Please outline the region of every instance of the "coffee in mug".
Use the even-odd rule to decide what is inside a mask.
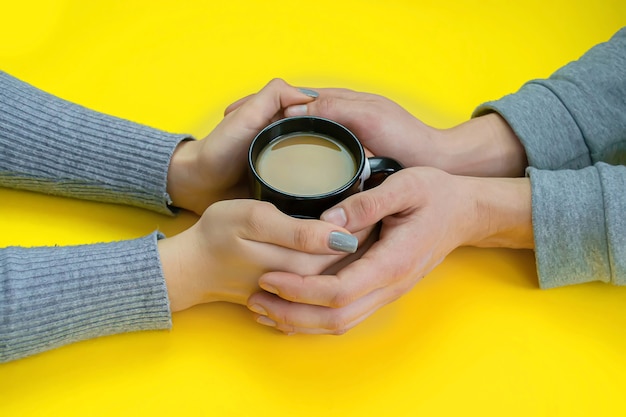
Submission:
[[[334,191],[348,183],[356,173],[357,168],[355,159],[347,147],[340,142],[328,136],[314,133],[292,133],[278,138],[269,143],[259,154],[255,166],[260,177],[269,185],[279,190],[292,195],[307,196],[323,194]]]
[[[251,194],[253,198],[273,203],[279,209],[285,213],[299,218],[319,218],[321,213],[349,196],[362,190],[370,177],[384,177],[402,169],[401,164],[391,158],[381,157],[367,158],[362,145],[353,133],[341,124],[328,119],[312,116],[299,116],[279,120],[266,127],[253,139],[248,154]]]

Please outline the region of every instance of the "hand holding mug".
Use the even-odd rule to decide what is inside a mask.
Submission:
[[[248,199],[219,201],[208,208],[197,223],[180,234],[158,241],[158,247],[172,311],[183,310],[197,304],[218,301],[223,301],[244,304],[251,294],[260,290],[258,280],[263,273],[276,270],[287,271],[304,275],[322,273],[325,269],[346,257],[346,252],[341,244],[346,241],[355,246],[358,238],[364,241],[368,233],[349,234],[346,229],[324,221],[296,219],[281,212],[269,203]]]
[[[293,87],[281,80],[275,79],[268,83],[261,91],[238,104],[235,108],[229,108],[222,122],[203,140],[182,142],[176,149],[171,159],[167,182],[167,190],[175,206],[190,210],[200,215],[212,203],[219,200],[247,196],[246,173],[246,157],[250,143],[257,133],[265,126],[283,116],[283,109],[291,105],[307,103],[315,99],[315,93]]]
[[[435,167],[456,175],[504,177],[523,176],[525,168],[528,164],[524,148],[512,129],[504,119],[496,113],[491,113],[474,118],[448,129],[438,129],[425,124],[396,103],[382,96],[343,89],[329,88],[316,89],[320,96],[313,102],[295,104],[285,109],[284,114],[288,117],[309,115],[329,118],[342,124],[354,132],[364,145],[375,154],[389,156],[396,159],[405,166],[428,166]]]
[[[481,178],[454,176],[437,169],[424,167],[406,168],[390,177],[378,187],[353,195],[322,215],[322,219],[354,232],[382,220],[380,239],[359,259],[345,266],[335,274],[301,275],[284,272],[270,272],[263,275],[259,281],[261,287],[268,292],[254,294],[248,301],[248,305],[261,306],[267,318],[260,321],[286,333],[341,334],[357,325],[378,309],[402,296],[435,267],[453,250],[462,245],[533,248],[530,195],[530,184],[528,179]]]

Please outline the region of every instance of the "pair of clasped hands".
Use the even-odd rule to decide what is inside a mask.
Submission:
[[[467,123],[464,133],[437,129],[425,125],[394,102],[379,96],[339,89],[306,90],[291,86],[281,80],[273,80],[259,92],[230,104],[220,124],[202,141],[183,141],[174,152],[168,173],[168,191],[174,205],[202,215],[197,223],[182,233],[159,241],[159,250],[172,311],[179,311],[201,303],[224,301],[247,305],[258,322],[286,333],[341,334],[356,326],[379,308],[395,300],[408,291],[454,249],[462,245],[490,246],[499,244],[503,237],[483,224],[476,195],[487,187],[500,187],[502,180],[486,184],[456,174],[472,175],[479,171],[458,154],[459,145],[470,130],[479,128],[473,120]],[[339,122],[354,132],[369,153],[395,158],[407,168],[389,177],[380,185],[352,196],[322,214],[320,221],[291,218],[268,203],[250,199],[246,181],[247,153],[251,141],[260,130],[275,120],[296,115],[315,115]],[[483,139],[485,148],[496,149],[502,164],[488,164],[483,176],[516,176],[525,168],[525,155],[519,156],[521,146],[498,115],[489,115],[477,119],[507,134]],[[359,239],[360,251],[351,255],[332,249],[329,241],[332,231],[352,235]],[[513,192],[531,192],[523,182]],[[500,158],[508,152],[513,157]]]

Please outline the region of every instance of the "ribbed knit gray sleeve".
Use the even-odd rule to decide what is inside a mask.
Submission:
[[[19,358],[79,340],[128,331],[170,328],[171,322],[168,297],[159,257],[157,243],[158,233],[140,239],[82,246],[27,248],[12,247],[0,249],[0,362]],[[93,111],[50,95],[0,71],[0,186],[23,189],[72,197],[137,206],[166,214],[172,214],[166,189],[167,170],[174,147],[189,136],[172,134]]]
[[[475,110],[474,117],[493,111],[502,115],[512,127],[525,148],[530,167],[526,170],[532,185],[533,224],[537,265],[540,285],[545,288],[597,280],[622,285],[626,284],[626,65],[626,27],[609,41],[593,48],[577,61],[570,63],[545,80],[534,80],[523,86],[518,92],[494,102],[485,103]]]
[[[169,304],[156,244],[158,234],[154,233],[143,238],[126,241],[78,246],[25,248],[11,247],[0,249],[0,362],[17,359],[69,343],[105,335],[138,330],[163,329],[171,327]]]
[[[23,189],[78,198],[131,205],[171,215],[166,187],[167,170],[172,153],[179,142],[190,136],[168,133],[146,126],[90,110],[53,96],[0,71],[0,186]]]

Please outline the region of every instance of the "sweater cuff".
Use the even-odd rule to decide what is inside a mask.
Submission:
[[[598,170],[593,166],[580,170],[545,171],[530,167],[527,172],[530,178],[532,190],[532,213],[536,261],[540,287],[549,288],[595,281],[611,282],[611,272],[605,214],[603,204],[603,188]]]
[[[525,149],[529,165],[541,169],[551,170],[566,169],[578,169],[588,166],[592,163],[588,147],[578,126],[567,109],[560,100],[540,79],[526,84],[517,93],[506,96],[498,100],[485,103],[481,105],[473,112],[472,117],[478,117],[493,112],[499,113],[511,127],[521,142]]]
[[[118,333],[142,330],[167,329],[171,327],[171,318],[168,296],[157,247],[158,232],[145,237],[133,240],[77,246],[28,248],[11,247],[0,250],[0,349],[0,362],[16,359],[78,341]]]

